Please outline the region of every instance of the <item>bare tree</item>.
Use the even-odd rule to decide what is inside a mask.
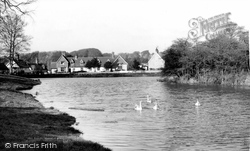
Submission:
[[[19,2],[18,2],[15,0],[0,0],[0,15],[6,13],[6,12],[10,11],[14,12],[13,11],[16,13],[27,14],[30,12],[26,9],[26,6],[31,4],[37,0],[19,0]]]
[[[12,69],[14,56],[15,53],[23,51],[30,49],[29,48],[31,37],[24,34],[24,28],[27,24],[22,20],[21,16],[18,15],[14,13],[9,13],[9,14],[4,16],[0,16],[0,43],[2,47],[2,51],[7,52],[9,53],[10,69],[10,73],[12,73]]]

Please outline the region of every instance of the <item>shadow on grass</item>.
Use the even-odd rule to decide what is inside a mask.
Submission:
[[[46,150],[74,151],[82,150],[87,151],[109,151],[110,149],[105,148],[100,144],[82,140],[76,140],[82,132],[71,127],[75,122],[75,118],[66,114],[51,114],[45,113],[41,110],[36,108],[5,108],[0,107],[0,150],[27,150],[27,149],[27,145],[26,149],[19,149],[25,145],[23,145],[17,149],[12,147],[17,147],[17,144],[34,144],[28,150]],[[11,148],[5,148],[6,143],[11,143]]]

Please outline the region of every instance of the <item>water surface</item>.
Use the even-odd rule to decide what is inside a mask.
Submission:
[[[115,151],[133,151],[138,150],[153,151],[157,151],[161,150],[166,151],[249,151],[249,143],[250,137],[249,132],[250,118],[250,93],[249,89],[238,89],[226,87],[212,86],[169,85],[165,83],[157,82],[157,77],[122,77],[118,78],[63,78],[41,79],[42,84],[34,87],[32,90],[26,91],[34,95],[38,91],[37,99],[43,103],[46,108],[52,106],[73,116],[75,116],[80,125],[74,126],[85,134],[81,135],[85,139],[97,142]],[[153,101],[157,101],[160,105],[160,110],[156,111],[152,109],[154,103],[146,103],[146,95],[150,95]],[[135,104],[139,104],[139,101],[143,101],[142,103],[143,111],[134,111]],[[201,106],[195,107],[196,98],[200,100]]]

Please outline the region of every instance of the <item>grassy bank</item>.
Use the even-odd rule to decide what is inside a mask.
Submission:
[[[60,78],[69,77],[76,78],[81,77],[90,78],[107,77],[148,77],[159,76],[162,74],[159,72],[131,72],[127,73],[113,72],[86,72],[84,73],[70,73],[58,74],[54,74],[36,75],[23,75],[24,77],[33,78]]]
[[[16,150],[19,148],[18,150],[48,150],[69,151],[73,150],[100,151],[107,151],[111,149],[106,148],[99,144],[92,142],[83,140],[79,135],[83,133],[71,127],[76,121],[76,119],[68,114],[64,113],[52,108],[46,108],[37,100],[31,95],[17,91],[17,89],[24,89],[31,88],[35,85],[41,83],[37,80],[33,80],[26,78],[22,78],[14,76],[0,75],[0,150]]]
[[[184,75],[179,77],[175,76],[165,76],[158,80],[158,81],[163,82],[176,83],[195,84],[217,85],[224,85],[235,86],[250,85],[250,77],[248,72],[235,73],[227,74],[222,74],[218,72],[209,72],[209,73],[197,75],[194,77],[192,77],[188,75]]]

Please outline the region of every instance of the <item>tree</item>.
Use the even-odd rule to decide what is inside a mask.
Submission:
[[[107,70],[111,69],[112,72],[113,65],[112,67],[112,62],[108,61],[104,64],[105,69]]]
[[[180,60],[182,56],[181,52],[172,48],[171,48],[167,50],[166,53],[163,58],[165,60],[165,64],[163,69],[163,73],[166,75],[178,75],[179,77],[178,68],[179,70],[182,66],[181,62],[180,61]]]
[[[9,12],[11,11],[16,13],[27,14],[29,13],[29,11],[25,9],[25,6],[29,5],[36,1],[37,0],[19,0],[19,2],[17,2],[14,0],[0,0],[0,15],[3,14],[7,13],[5,12]]]
[[[95,68],[100,68],[101,64],[101,61],[97,58],[96,57],[92,59],[91,62],[92,66]]]
[[[10,73],[12,73],[12,68],[14,56],[15,53],[18,52],[24,51],[29,49],[29,43],[31,39],[31,37],[24,34],[24,28],[27,24],[23,21],[21,17],[14,13],[9,13],[9,14],[4,16],[0,16],[0,43],[2,46],[2,50],[7,52],[9,53],[10,65]]]
[[[192,46],[191,48],[192,44],[189,42],[188,42],[186,38],[179,38],[181,39],[174,40],[173,43],[164,53],[163,59],[165,60],[165,64],[163,70],[163,74],[168,75],[175,75],[180,76],[180,71],[184,63],[183,63],[180,61],[182,57],[186,56],[189,50],[191,50]]]
[[[133,67],[135,70],[139,70],[140,69],[139,64],[140,66],[140,62],[139,62],[135,59],[133,62]]]
[[[149,61],[150,55],[149,50],[144,50],[146,51],[142,51],[141,54],[141,62],[143,63],[147,63]]]
[[[70,52],[70,53],[72,56],[85,57],[101,57],[103,56],[102,53],[99,49],[93,48],[85,48],[87,49],[82,49],[75,51]]]
[[[89,60],[88,60],[85,66],[86,67],[89,69],[90,69],[94,66],[92,66],[92,62]]]
[[[100,68],[101,64],[101,61],[97,58],[96,57],[92,59],[87,61],[86,65],[84,66],[87,67],[88,69],[95,68]]]

